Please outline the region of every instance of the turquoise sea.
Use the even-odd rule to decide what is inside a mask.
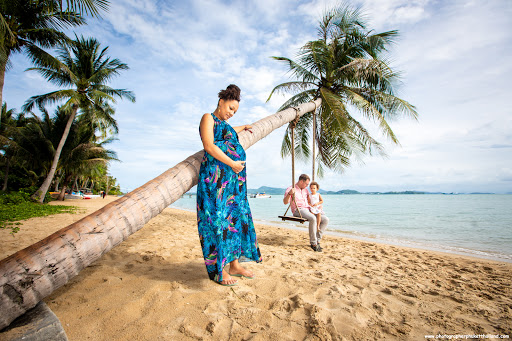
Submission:
[[[503,261],[512,262],[512,195],[479,194],[467,195],[419,194],[374,195],[359,194],[357,195],[323,195],[325,212],[330,219],[328,232],[346,237],[385,243],[480,257]],[[282,202],[282,196],[273,196],[269,198],[249,198],[253,217],[259,223],[296,228],[306,231],[308,226],[297,223],[283,222],[276,216],[283,215],[287,207]],[[172,207],[195,211],[196,196],[186,195],[171,205]]]

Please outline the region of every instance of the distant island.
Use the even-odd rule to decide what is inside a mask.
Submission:
[[[427,194],[450,195],[455,195],[468,194],[473,195],[496,194],[489,192],[472,192],[468,193],[452,192],[433,192],[410,190],[405,191],[369,192],[360,192],[356,190],[345,189],[337,191],[327,191],[320,188],[319,192],[324,195],[389,195],[398,194],[402,195],[406,194]],[[277,188],[265,186],[262,186],[256,189],[247,189],[248,195],[260,193],[264,193],[270,195],[283,195],[286,189],[284,188]],[[187,192],[186,195],[195,195],[195,192]],[[512,193],[505,193],[508,194],[512,194]]]
[[[380,195],[403,194],[441,194],[446,195],[469,194],[495,194],[493,193],[483,193],[479,192],[467,193],[459,193],[449,192],[451,193],[439,192],[415,191],[416,190],[398,191],[376,192],[360,192],[355,190],[345,189],[338,191],[328,191],[321,189],[319,191],[320,194],[335,195],[355,195],[359,194],[372,195]],[[265,193],[271,195],[283,195],[286,189],[282,188],[278,188],[262,186],[257,189],[248,189],[248,194]]]

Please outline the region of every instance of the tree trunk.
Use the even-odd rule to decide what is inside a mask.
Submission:
[[[6,63],[9,57],[9,53],[7,53],[7,58],[5,64],[4,62],[0,62],[0,108],[2,107],[3,103],[3,90],[5,78],[6,67]],[[1,109],[0,111],[0,125],[1,123]]]
[[[60,192],[59,191],[59,195],[57,199],[57,200],[62,201],[66,200],[65,199],[65,197],[67,186],[65,185],[63,185]]]
[[[54,192],[59,192],[60,178],[61,172],[60,170],[57,174],[56,180],[55,183]]]
[[[66,176],[63,182],[62,188],[57,199],[57,200],[62,201],[66,200],[65,199],[65,197],[66,191],[72,178],[72,176]]]
[[[78,185],[78,176],[76,176],[74,182],[73,181],[73,186],[72,188],[77,192],[81,191],[80,190],[79,186]]]
[[[5,192],[7,189],[8,182],[8,178],[10,162],[10,158],[8,156],[6,159],[6,168],[4,178],[4,180],[2,188],[2,192]]]
[[[43,203],[45,196],[52,181],[57,167],[61,152],[68,136],[72,124],[76,115],[79,106],[73,105],[72,112],[69,118],[62,136],[54,156],[53,162],[49,172],[45,180],[39,189],[33,194],[31,198],[41,203]]]
[[[204,151],[201,150],[149,182],[84,218],[66,227],[44,239],[0,261],[0,312],[0,330],[9,325],[14,319],[33,307],[41,300],[66,283],[83,269],[140,229],[150,220],[179,198],[197,184],[199,170]],[[240,143],[246,149],[273,131],[301,115],[315,109],[315,103],[306,103],[299,106],[297,112],[292,108],[277,113],[252,124],[252,132],[244,131],[239,134]]]
[[[106,188],[105,192],[105,196],[107,196],[108,195],[110,190],[110,187],[111,183],[109,186],[110,180],[109,182],[109,177],[107,176]]]
[[[312,181],[315,181],[315,163],[316,155],[315,151],[316,139],[316,110],[314,110],[312,115],[313,121],[313,126],[312,130],[313,130],[312,138],[313,142],[312,149]]]
[[[84,188],[88,188],[89,182],[89,178],[87,178],[83,181],[82,182],[82,183],[81,187]],[[92,191],[92,188],[91,189]]]

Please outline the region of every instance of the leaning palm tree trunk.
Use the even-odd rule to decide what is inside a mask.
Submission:
[[[64,131],[55,153],[50,170],[46,178],[41,186],[31,197],[32,199],[42,203],[50,186],[56,171],[61,152],[63,148],[70,131],[70,129],[76,115],[79,106],[74,105],[70,116],[68,120]]]
[[[199,151],[151,181],[86,217],[66,227],[35,244],[8,257],[0,262],[0,330],[8,325],[15,319],[57,289],[65,284],[82,270],[129,236],[143,227],[146,223],[179,198],[197,183],[200,164],[204,151]],[[273,131],[301,115],[315,109],[315,103],[304,103],[295,109],[287,109],[265,118],[253,124],[252,133],[245,131],[239,134],[240,141],[246,149]]]

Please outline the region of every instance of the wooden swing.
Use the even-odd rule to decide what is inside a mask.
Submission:
[[[290,124],[291,132],[291,146],[292,168],[292,184],[291,188],[294,189],[295,187],[295,155],[294,148],[295,150],[294,137],[294,131],[299,119],[298,115]],[[292,198],[288,207],[283,216],[277,216],[284,221],[292,221],[299,222],[302,224],[308,220],[303,218],[301,214],[300,210],[298,210],[300,217],[290,216],[286,215],[291,206],[292,199],[297,208],[297,206],[295,198],[295,194],[292,194]],[[294,108],[296,111],[298,109]]]

